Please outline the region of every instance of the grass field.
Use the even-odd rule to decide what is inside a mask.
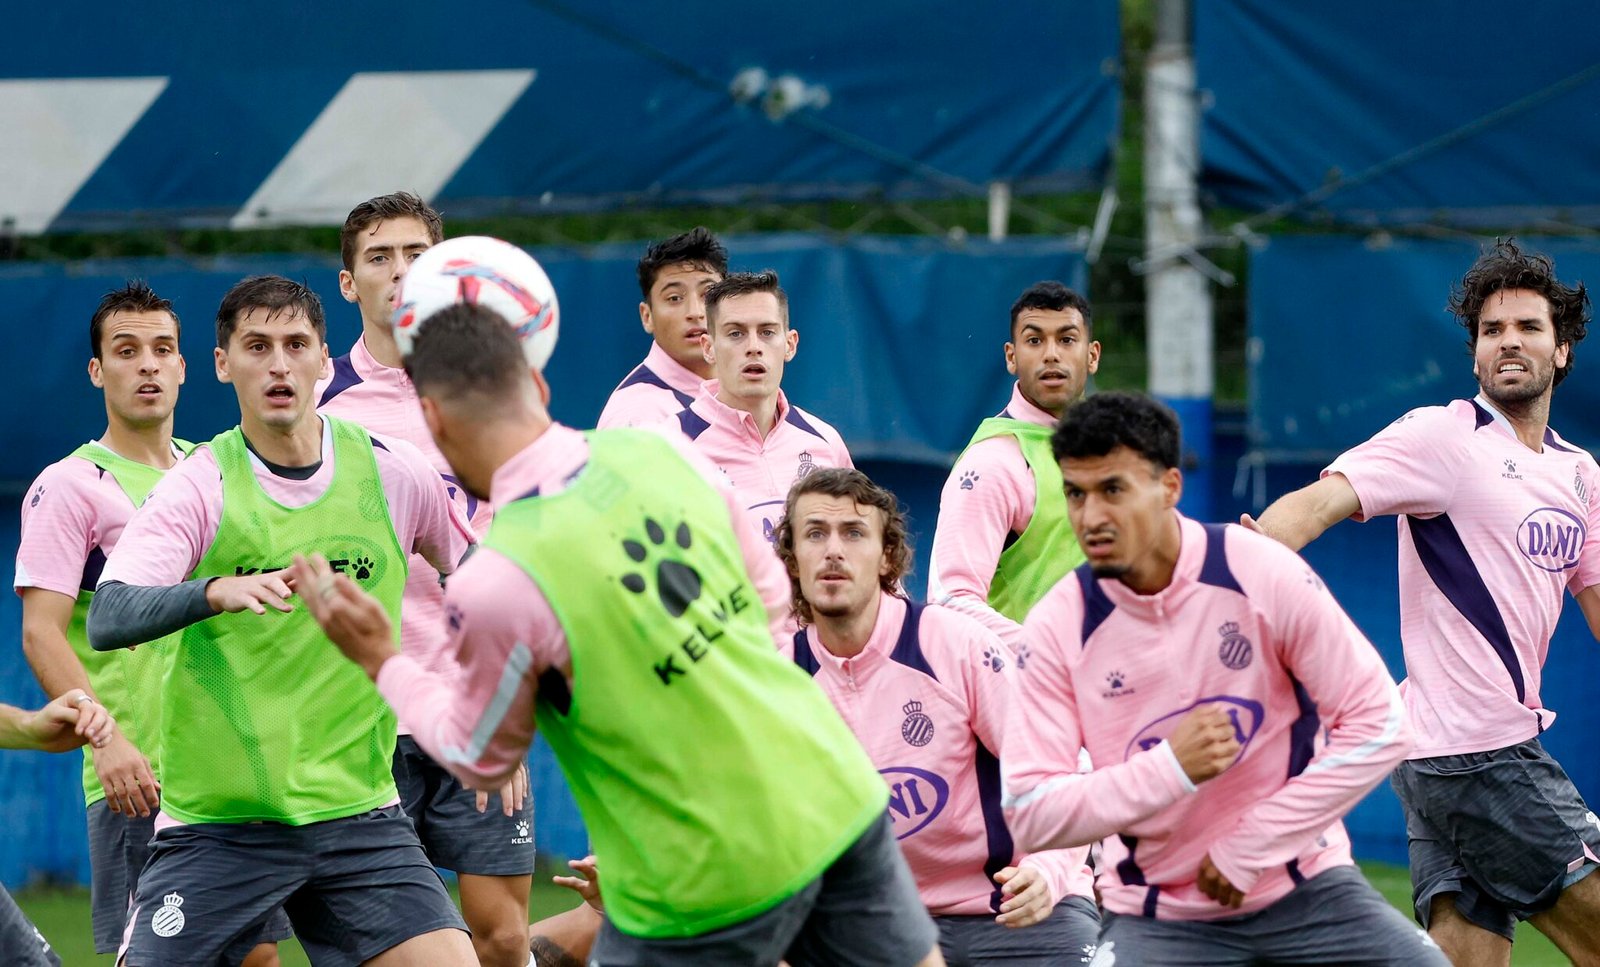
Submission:
[[[15,894],[18,903],[56,947],[65,967],[110,967],[111,956],[95,956],[89,932],[89,895],[86,889],[70,890],[31,890]],[[1524,923],[1519,929],[1512,959],[1513,967],[1560,967],[1569,963],[1542,935]],[[1362,868],[1375,886],[1395,905],[1409,914],[1410,885],[1407,871],[1402,867],[1368,864]],[[529,909],[533,920],[575,906],[576,895],[548,883],[553,870],[542,870],[536,877]],[[297,943],[290,941],[280,950],[283,967],[308,967],[309,963]]]

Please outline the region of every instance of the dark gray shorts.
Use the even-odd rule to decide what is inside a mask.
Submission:
[[[61,962],[49,943],[20,909],[7,891],[0,886],[0,964],[18,967],[61,967]]]
[[[154,831],[155,814],[145,817],[127,817],[111,811],[104,799],[86,808],[91,868],[91,893],[92,927],[96,952],[102,954],[115,953],[122,944],[134,886],[148,858]],[[272,914],[261,942],[279,942],[293,935],[286,914],[279,908]]]
[[[916,965],[933,949],[939,934],[921,901],[886,815],[873,823],[819,878],[768,911],[731,926],[694,937],[647,940],[622,934],[607,921],[601,926],[588,967],[769,967],[784,960],[794,967],[890,967]]]
[[[515,876],[532,874],[535,863],[532,798],[511,818],[502,813],[498,794],[491,794],[485,813],[477,812],[475,794],[424,752],[410,735],[400,735],[397,739],[393,760],[393,774],[405,812],[411,818],[428,858],[437,866],[465,875]]]
[[[1061,900],[1047,919],[1027,927],[1015,928],[1002,925],[991,915],[955,916],[935,916],[934,920],[940,935],[939,943],[948,967],[1063,967],[1090,963],[1095,953],[1101,926],[1098,910],[1093,901],[1081,896],[1071,896]]]
[[[1600,856],[1600,823],[1559,764],[1534,739],[1504,749],[1404,761],[1390,777],[1406,815],[1414,903],[1418,921],[1427,926],[1434,896],[1455,893],[1456,908],[1472,923],[1512,939],[1516,921],[1551,908],[1564,888],[1597,868],[1594,858]]]
[[[273,910],[283,907],[311,961],[318,965],[357,965],[415,936],[446,928],[466,929],[436,871],[423,853],[410,821],[397,805],[349,817],[296,827],[272,823],[187,825],[163,830],[153,840],[150,860],[138,879],[125,963],[130,967],[237,964],[264,936]]]
[[[1262,963],[1289,965],[1340,965],[1344,967],[1450,967],[1449,961],[1423,930],[1409,922],[1377,892],[1354,866],[1338,866],[1305,881],[1280,900],[1255,914],[1215,921],[1175,921],[1108,913],[1093,966],[1167,964],[1173,967],[1249,967]]]

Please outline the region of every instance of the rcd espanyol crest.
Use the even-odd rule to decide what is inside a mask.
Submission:
[[[169,938],[178,934],[185,925],[185,918],[181,909],[184,899],[174,891],[163,898],[163,905],[152,915],[151,928],[158,937]]]
[[[901,729],[902,738],[909,744],[915,747],[925,747],[934,737],[934,725],[930,717],[922,711],[923,706],[920,701],[912,700],[901,707],[906,716]]]
[[[1253,650],[1250,641],[1240,634],[1240,625],[1236,622],[1228,621],[1217,629],[1223,638],[1217,655],[1224,665],[1233,670],[1240,670],[1248,666],[1252,660]]]

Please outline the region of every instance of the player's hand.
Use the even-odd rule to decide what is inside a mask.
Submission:
[[[1238,524],[1257,533],[1266,534],[1256,519],[1248,513],[1242,513]]]
[[[235,613],[249,610],[259,615],[265,615],[267,606],[286,614],[293,609],[287,600],[294,591],[287,572],[280,570],[253,574],[216,578],[208,583],[205,591],[207,603],[217,612]]]
[[[359,587],[345,574],[335,573],[321,553],[308,558],[297,554],[290,570],[291,579],[307,609],[325,633],[350,661],[360,665],[374,680],[384,661],[396,654],[391,621],[382,603]]]
[[[1198,873],[1197,884],[1200,891],[1206,896],[1227,907],[1234,908],[1240,907],[1244,898],[1244,893],[1233,886],[1228,880],[1215,866],[1208,853],[1203,856]]]
[[[1192,710],[1181,720],[1168,740],[1179,763],[1190,780],[1196,784],[1209,780],[1227,769],[1236,759],[1240,751],[1233,724],[1222,710],[1214,705],[1203,705]]]
[[[522,762],[513,776],[499,791],[503,815],[509,818],[522,809],[530,793],[530,779],[526,764]],[[475,792],[477,812],[482,813],[486,812],[489,796],[487,791],[479,790]]]
[[[588,905],[598,912],[604,913],[604,906],[596,858],[593,854],[582,859],[568,861],[568,866],[581,875],[577,876],[553,876],[551,882],[572,890],[580,894]]]
[[[107,805],[112,811],[127,817],[146,817],[159,806],[159,786],[146,759],[130,740],[118,732],[105,747],[96,751],[93,758],[94,768],[105,793]]]
[[[49,752],[65,752],[87,743],[101,749],[109,742],[115,730],[115,722],[107,710],[81,689],[72,689],[48,703],[42,708],[27,715],[22,724],[23,730],[37,748]]]
[[[1029,926],[1040,922],[1048,917],[1052,909],[1051,899],[1046,879],[1036,868],[1029,866],[1007,866],[993,875],[994,881],[1001,886],[1001,892],[1006,898],[1002,903],[996,921],[1008,927],[1016,928]]]

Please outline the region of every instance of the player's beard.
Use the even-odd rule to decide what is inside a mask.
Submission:
[[[1091,565],[1091,573],[1097,578],[1119,579],[1127,574],[1131,569],[1130,565],[1119,563],[1105,563],[1107,564]]]
[[[1480,389],[1485,396],[1504,410],[1519,411],[1526,409],[1530,404],[1544,396],[1552,385],[1554,374],[1553,365],[1535,370],[1530,362],[1530,374],[1537,377],[1520,386],[1495,386],[1492,380],[1493,372],[1490,380],[1479,379]],[[1496,367],[1500,361],[1496,361]]]

